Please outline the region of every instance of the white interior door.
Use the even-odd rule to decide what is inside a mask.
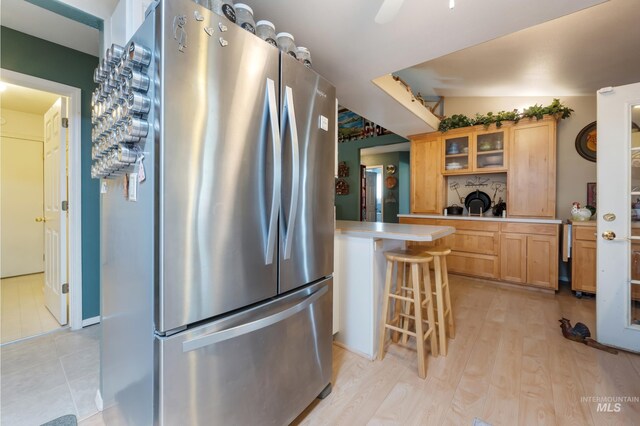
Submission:
[[[46,306],[62,326],[67,323],[67,294],[63,290],[63,284],[67,283],[66,250],[66,212],[62,208],[62,202],[66,200],[66,129],[62,125],[62,118],[66,116],[66,102],[65,98],[59,98],[45,114],[44,121],[44,186],[45,270],[45,282],[44,293]]]
[[[640,353],[640,218],[632,207],[637,202],[640,210],[640,134],[635,129],[633,123],[640,123],[640,83],[600,90],[597,97],[598,151],[597,176],[598,180],[597,207],[598,212],[597,269],[597,337],[600,342]]]
[[[44,240],[43,225],[38,219],[43,216],[43,141],[21,139],[3,136],[1,142],[1,159],[0,216],[1,220],[0,227],[2,262],[0,262],[2,278],[43,272],[44,268],[43,255]]]

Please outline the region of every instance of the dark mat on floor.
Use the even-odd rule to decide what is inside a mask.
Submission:
[[[58,418],[43,424],[40,426],[77,426],[77,419],[75,415],[65,415]]]

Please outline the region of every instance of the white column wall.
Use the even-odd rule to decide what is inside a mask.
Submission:
[[[105,49],[113,43],[124,45],[131,37],[139,27],[144,19],[144,12],[153,0],[84,0],[59,0],[68,5],[100,18],[104,21],[103,40],[103,48],[99,55],[103,56]]]

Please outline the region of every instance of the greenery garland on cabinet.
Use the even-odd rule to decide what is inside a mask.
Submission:
[[[501,127],[504,121],[511,121],[515,123],[525,118],[540,120],[546,115],[551,115],[557,118],[564,119],[570,117],[574,110],[562,104],[559,99],[554,99],[550,105],[544,107],[536,104],[525,109],[521,112],[515,110],[507,112],[501,110],[497,113],[489,112],[484,115],[477,113],[473,119],[461,114],[456,114],[441,120],[438,130],[444,132],[453,129],[477,125],[482,125],[486,128],[493,124],[497,127]]]

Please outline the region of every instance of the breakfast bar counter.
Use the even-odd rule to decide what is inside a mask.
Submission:
[[[377,352],[377,342],[382,304],[386,266],[385,251],[395,249],[404,249],[406,241],[427,242],[434,241],[454,233],[456,228],[449,226],[421,225],[347,221],[336,221],[334,253],[334,328],[335,342],[353,352],[370,359],[375,359]]]

